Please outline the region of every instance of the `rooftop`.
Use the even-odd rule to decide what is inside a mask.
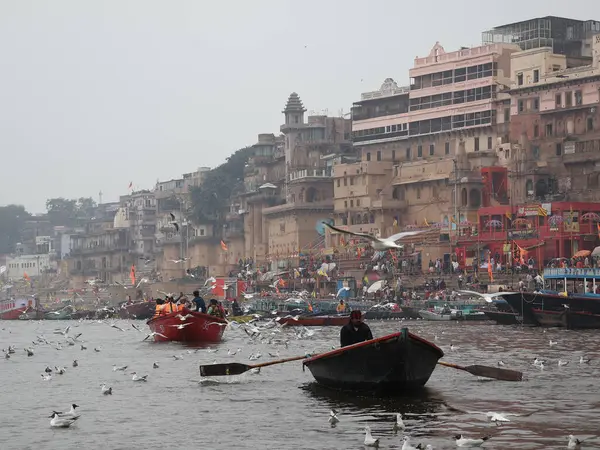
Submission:
[[[301,100],[296,92],[292,92],[289,97],[284,110],[283,113],[294,112],[307,112],[303,105]]]

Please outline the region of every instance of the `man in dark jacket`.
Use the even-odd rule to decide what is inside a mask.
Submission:
[[[197,290],[193,291],[194,299],[192,300],[195,305],[197,313],[198,312],[206,313],[207,311],[205,302],[203,298],[199,296],[199,292],[200,291]]]
[[[340,334],[340,339],[341,347],[343,347],[373,339],[372,333],[369,327],[362,320],[362,316],[361,311],[355,310],[351,312],[349,323],[342,327]]]

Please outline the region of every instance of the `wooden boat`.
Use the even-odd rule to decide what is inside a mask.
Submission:
[[[567,308],[560,311],[545,310],[537,308],[533,308],[532,311],[540,325],[544,327],[560,327],[570,329],[600,329],[600,315],[585,312],[573,311]]]
[[[452,320],[469,321],[477,321],[488,320],[484,313],[479,311],[472,311],[453,309],[448,311],[440,310],[423,310],[419,311],[419,315],[425,320],[434,321],[448,321]]]
[[[292,317],[292,316],[279,317],[275,319],[280,325],[295,326],[341,326],[346,325],[349,321],[350,316],[349,315],[325,315],[303,316]]]
[[[147,323],[151,331],[155,333],[154,338],[155,342],[166,341],[188,342],[201,343],[212,343],[221,341],[225,326],[227,325],[227,321],[217,317],[185,309],[181,312],[176,312],[150,319]],[[181,317],[186,317],[182,321]]]
[[[133,319],[146,320],[152,318],[155,312],[156,304],[155,302],[143,301],[130,304],[131,305],[123,304],[118,310],[118,314],[119,318],[124,319]]]
[[[422,387],[426,384],[434,370],[439,359],[444,356],[443,351],[434,344],[409,332],[407,328],[403,328],[400,332],[338,349],[306,359],[302,362],[311,372],[318,383],[338,390],[383,391],[389,393]]]
[[[498,325],[513,325],[522,323],[522,318],[519,314],[514,312],[501,311],[497,311],[485,310],[484,313],[488,319],[495,321]]]

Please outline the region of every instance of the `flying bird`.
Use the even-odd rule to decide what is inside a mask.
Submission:
[[[176,221],[175,215],[173,213],[169,213],[171,219],[170,224],[172,224],[175,228],[178,233],[179,231],[179,225]]]
[[[358,237],[370,240],[374,250],[379,251],[384,251],[392,249],[402,249],[404,245],[398,245],[395,241],[405,237],[411,236],[421,233],[418,231],[398,233],[387,238],[377,238],[369,234],[363,233],[358,233],[340,229],[325,222],[321,223],[331,230],[339,233],[352,235]]]

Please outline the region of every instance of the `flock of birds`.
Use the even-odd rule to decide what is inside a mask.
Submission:
[[[285,324],[281,324],[275,319],[259,320],[259,316],[247,323],[229,322],[228,327],[230,331],[244,337],[250,351],[246,352],[241,347],[231,348],[224,346],[200,349],[189,349],[169,357],[174,361],[184,359],[186,352],[189,356],[199,352],[204,352],[229,358],[239,358],[245,353],[249,361],[256,361],[263,357],[263,352],[271,358],[280,358],[280,350],[288,349],[291,340],[301,341],[309,340],[320,333],[319,329],[300,327],[289,327]],[[39,347],[46,346],[59,350],[67,348],[79,348],[78,352],[85,352],[89,345],[96,354],[102,352],[102,348],[98,346],[93,347],[82,339],[83,332],[75,332],[70,325],[63,329],[54,329],[52,338],[47,338],[43,335],[38,335],[30,344],[18,350],[13,344],[2,350],[5,359],[17,357],[34,358]],[[392,429],[395,434],[402,433],[401,450],[433,450],[432,444],[419,443],[413,446],[410,434],[401,414],[397,412]],[[52,410],[49,419],[51,428],[70,428],[80,417],[78,404],[72,403],[68,412]],[[136,323],[82,320],[79,322],[91,322],[100,324],[119,333],[128,331],[140,334],[140,342],[150,340],[156,333],[149,333],[142,340],[143,330]],[[66,372],[76,370],[79,365],[79,359],[72,359],[72,370],[60,365],[46,366],[40,378],[49,383],[55,377],[68,376]],[[128,365],[112,364],[113,373],[129,374],[131,383],[148,383],[150,376],[146,373],[140,373]],[[456,447],[480,447],[489,440],[491,436],[465,436],[461,434],[453,437]],[[531,414],[514,414],[494,412],[488,412],[484,415],[489,422],[499,426],[511,421],[510,416],[526,416]],[[364,427],[364,446],[369,447],[379,447],[382,438],[374,436],[369,426]],[[338,347],[334,345],[326,349],[316,349],[312,343],[301,343],[297,346],[310,349],[305,352],[306,357],[322,351]],[[332,428],[343,422],[338,411],[330,410],[328,421]],[[567,449],[580,449],[583,441],[570,434]],[[104,381],[100,386],[100,396],[113,396],[113,387]],[[542,370],[549,361],[539,358],[535,358],[531,365]],[[578,362],[581,366],[591,364],[591,359],[581,355]],[[451,352],[458,352],[461,348],[450,342],[448,347]],[[261,348],[262,352],[250,347],[259,343],[268,348]],[[559,359],[557,365],[562,368],[570,362]],[[560,343],[551,339],[548,346],[555,348]],[[159,362],[155,360],[152,364],[152,369],[159,369]],[[179,315],[183,326],[187,317]],[[250,373],[259,374],[261,369],[253,369]],[[504,361],[498,361],[498,366],[505,366]],[[434,335],[434,341],[440,340],[440,336]],[[212,381],[200,379],[201,384]]]

